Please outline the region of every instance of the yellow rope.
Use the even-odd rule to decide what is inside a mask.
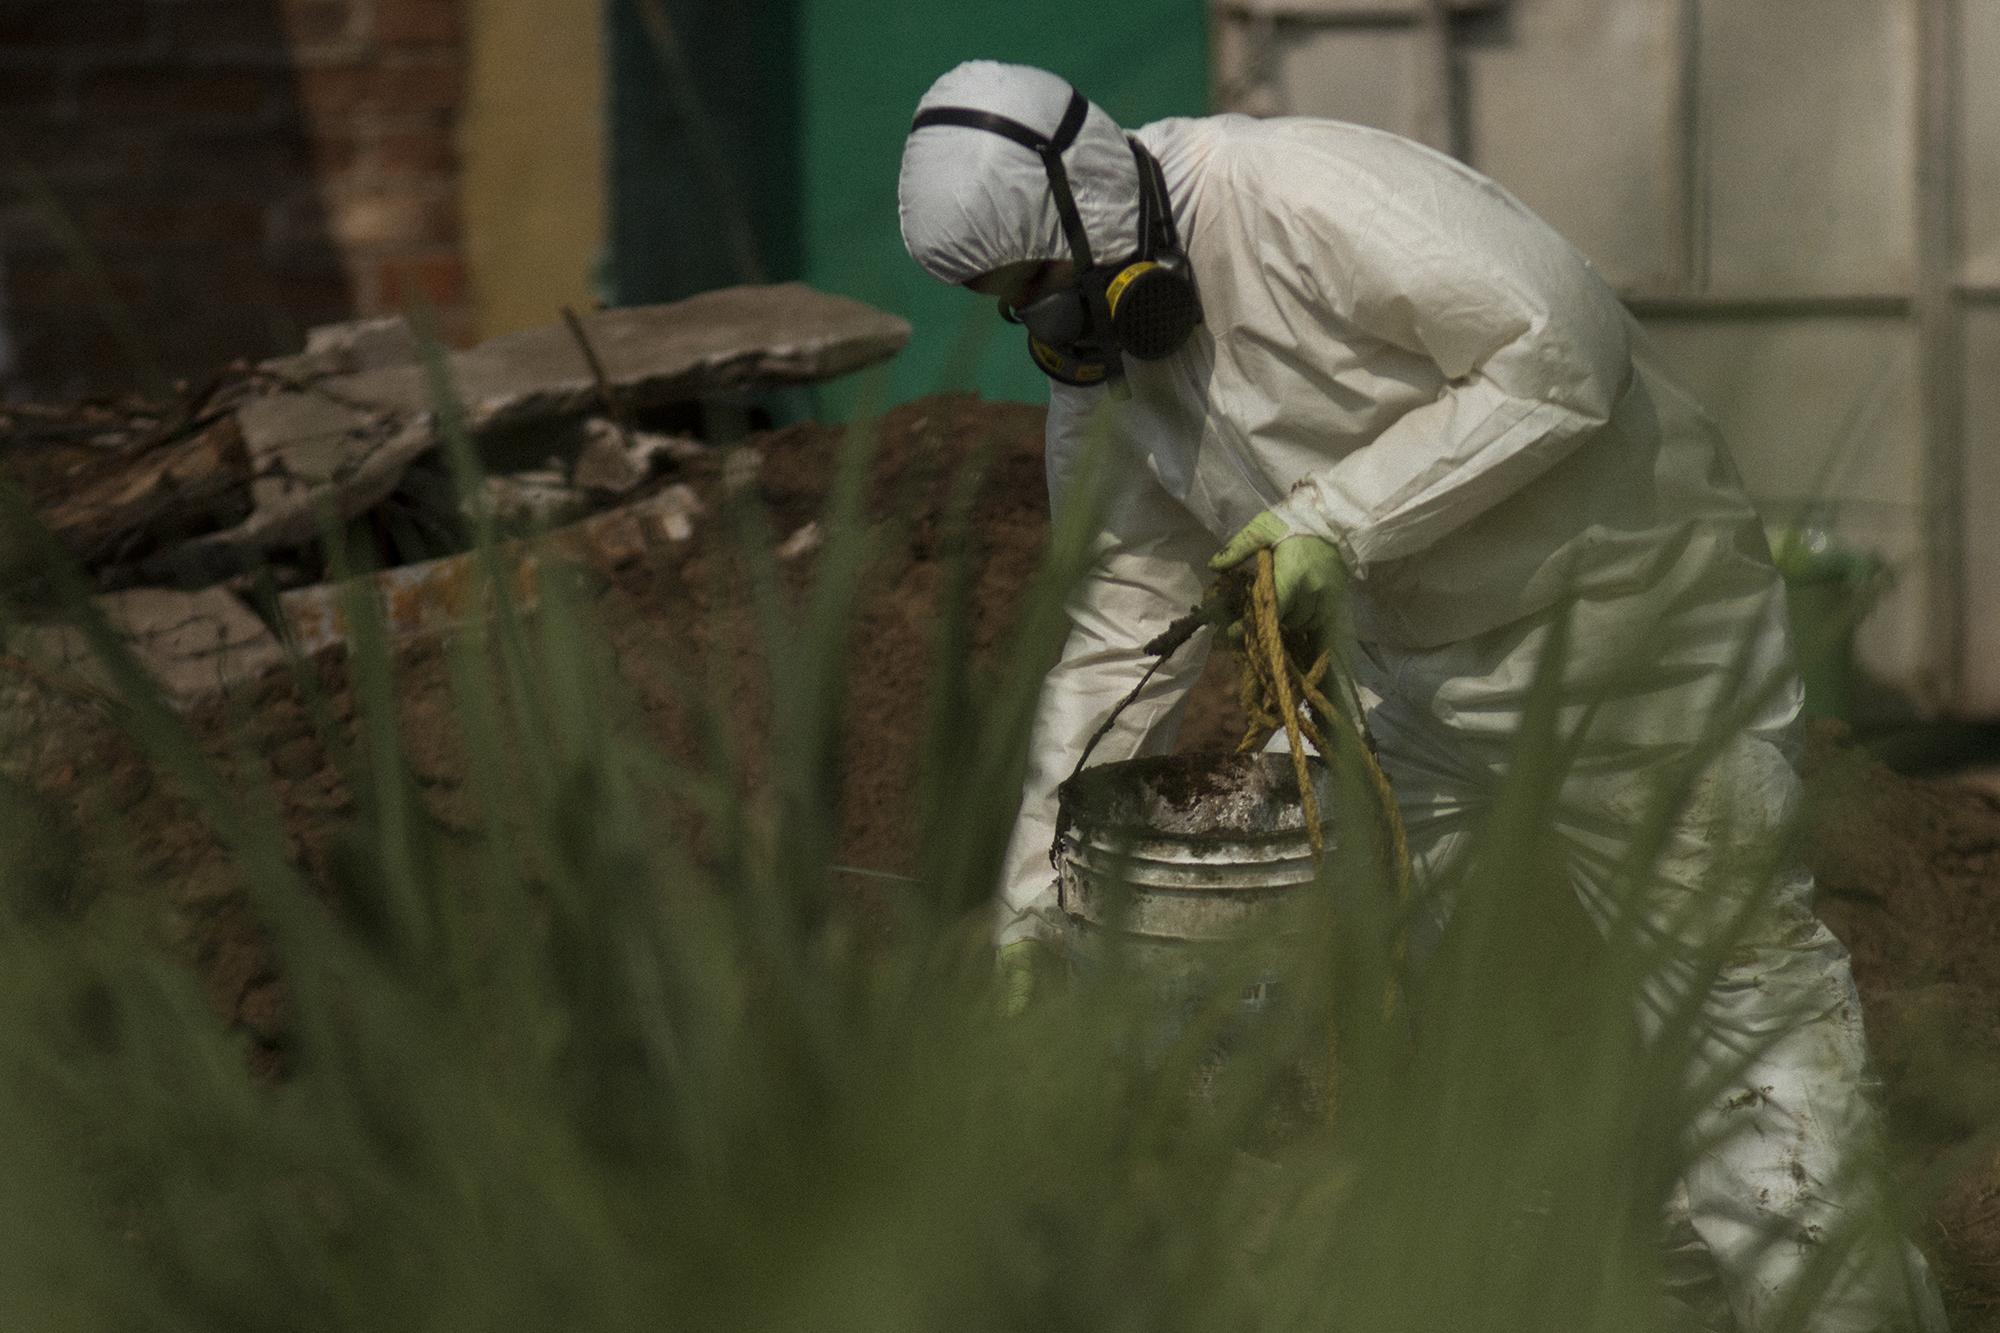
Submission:
[[[1256,552],[1257,570],[1252,590],[1251,633],[1246,633],[1246,649],[1254,633],[1255,646],[1251,654],[1263,657],[1272,689],[1272,699],[1282,720],[1298,785],[1306,830],[1316,865],[1324,851],[1318,798],[1311,778],[1297,704],[1290,684],[1294,669],[1283,647],[1275,588],[1273,552],[1267,547]]]
[[[1378,818],[1386,836],[1387,866],[1399,903],[1406,903],[1412,891],[1412,874],[1406,830],[1392,789],[1355,717],[1332,703],[1320,686],[1331,668],[1331,656],[1323,651],[1310,669],[1302,671],[1284,645],[1276,594],[1273,555],[1267,547],[1256,554],[1256,569],[1248,591],[1242,651],[1245,666],[1240,685],[1241,700],[1250,724],[1238,747],[1239,752],[1253,748],[1280,726],[1284,728],[1300,793],[1306,827],[1316,863],[1324,849],[1317,797],[1311,782],[1304,742],[1308,742],[1330,763],[1336,762],[1336,748],[1328,744],[1327,735],[1336,733],[1344,750],[1358,759],[1376,801]]]

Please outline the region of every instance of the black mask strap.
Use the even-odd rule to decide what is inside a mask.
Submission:
[[[1091,249],[1060,157],[1075,141],[1087,118],[1089,104],[1079,91],[1074,90],[1054,135],[1044,135],[1008,117],[973,108],[937,107],[920,112],[912,123],[912,132],[928,126],[945,125],[976,129],[997,134],[1035,152],[1045,167],[1062,229],[1080,273],[1094,267]]]
[[[1163,171],[1156,158],[1135,138],[1128,138],[1140,179],[1140,231],[1146,259],[1157,259],[1160,255],[1180,253]]]
[[[1087,117],[1088,103],[1075,89],[1056,131],[1051,135],[1044,134],[1008,117],[978,109],[946,106],[930,108],[920,112],[913,121],[912,131],[934,125],[949,125],[983,130],[1009,139],[1040,154],[1047,147],[1059,154],[1073,144]]]

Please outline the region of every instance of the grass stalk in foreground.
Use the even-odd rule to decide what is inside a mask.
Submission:
[[[483,831],[456,835],[425,816],[399,748],[395,664],[370,606],[352,604],[356,814],[331,904],[318,899],[287,859],[273,814],[235,800],[71,583],[78,614],[127,698],[133,735],[221,833],[278,945],[293,1004],[283,1081],[258,1082],[183,970],[147,944],[143,890],[76,920],[35,911],[24,873],[10,863],[0,944],[0,1159],[11,1190],[0,1210],[0,1319],[32,1328],[1092,1329],[1641,1330],[1663,1327],[1653,1242],[1658,1204],[1685,1162],[1690,1012],[1650,1042],[1635,1038],[1630,993],[1658,945],[1638,932],[1578,930],[1574,900],[1551,889],[1545,815],[1566,756],[1551,708],[1530,719],[1511,788],[1478,840],[1448,933],[1393,1014],[1383,1007],[1389,941],[1409,924],[1382,896],[1365,843],[1328,860],[1327,914],[1292,954],[1286,983],[1343,1031],[1338,1118],[1260,1142],[1275,1088],[1325,1048],[1318,1020],[1242,1042],[1205,1100],[1188,1095],[1220,1010],[1161,1052],[1146,980],[1119,969],[1006,1021],[988,993],[984,904],[1011,822],[1041,673],[1066,627],[1061,599],[1087,556],[1092,506],[1070,506],[997,662],[966,661],[971,583],[962,564],[941,599],[915,851],[920,883],[894,904],[886,941],[863,936],[830,872],[857,610],[881,532],[865,506],[869,440],[856,432],[821,522],[828,537],[805,589],[786,588],[754,511],[732,516],[728,542],[759,637],[771,709],[760,779],[718,706],[678,754],[640,740],[584,592],[553,574],[533,615],[507,603],[500,562],[489,559],[498,613],[450,649],[459,726]],[[1366,828],[1370,796],[1343,785],[1335,827]],[[447,414],[461,484],[476,483],[476,460]],[[969,490],[959,496],[950,541],[967,559]]]

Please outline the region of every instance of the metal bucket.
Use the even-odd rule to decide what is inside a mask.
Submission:
[[[1261,1013],[1277,1000],[1278,951],[1304,924],[1315,865],[1289,755],[1260,753],[1157,756],[1107,764],[1086,770],[1059,787],[1064,829],[1058,852],[1058,898],[1069,924],[1071,968],[1082,980],[1100,974],[1110,962],[1143,977],[1169,1023],[1212,999],[1224,979],[1242,987],[1238,1002],[1246,1014]],[[1332,840],[1328,770],[1316,761],[1312,764],[1324,835]]]

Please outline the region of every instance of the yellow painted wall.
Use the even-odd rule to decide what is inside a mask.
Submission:
[[[462,159],[460,203],[476,331],[481,338],[552,321],[564,305],[590,306],[595,300],[592,278],[606,237],[606,113],[602,0],[466,0],[470,71],[460,130]]]

